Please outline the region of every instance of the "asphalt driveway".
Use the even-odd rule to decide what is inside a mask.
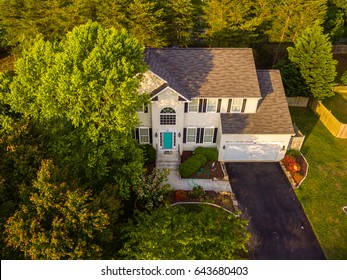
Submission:
[[[232,189],[235,194],[244,217],[249,220],[249,230],[252,236],[249,242],[249,251],[251,259],[278,259],[282,260],[299,259],[324,259],[326,258],[307,218],[302,207],[281,168],[278,163],[225,163],[228,173]]]

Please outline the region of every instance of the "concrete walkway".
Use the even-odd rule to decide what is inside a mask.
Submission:
[[[174,189],[187,190],[191,190],[195,186],[193,185],[198,185],[202,186],[204,190],[212,190],[222,192],[222,191],[227,192],[231,192],[231,189],[229,181],[214,181],[210,179],[181,179],[179,175],[178,174],[178,170],[170,170],[170,173],[168,177],[168,182],[171,186]]]

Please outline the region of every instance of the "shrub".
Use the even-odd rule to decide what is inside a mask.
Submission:
[[[300,183],[302,181],[303,177],[300,173],[295,173],[293,176],[293,178],[296,184],[297,182],[297,184]]]
[[[189,177],[193,174],[197,172],[201,166],[201,162],[197,159],[193,157],[191,157],[179,166],[179,172],[181,176],[185,178]]]
[[[202,154],[195,154],[197,155],[193,155],[191,158],[198,160],[201,164],[200,167],[206,166],[205,165],[207,162],[207,157]]]
[[[218,150],[215,148],[209,148],[201,147],[197,147],[194,152],[196,154],[201,154],[205,156],[206,156],[207,160],[210,161],[218,161]]]
[[[200,198],[204,196],[204,191],[202,186],[194,186],[191,192],[190,191],[190,196],[193,198]]]
[[[342,84],[347,85],[347,71],[345,71],[342,76],[340,80],[341,80]]]
[[[147,144],[143,145],[138,146],[142,149],[144,158],[145,160],[145,164],[155,163],[156,161],[156,151],[154,147],[150,144]]]
[[[175,193],[175,197],[176,201],[182,201],[186,199],[186,192],[183,190],[176,190]]]

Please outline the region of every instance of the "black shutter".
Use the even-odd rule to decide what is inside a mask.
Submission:
[[[204,110],[202,110],[203,106],[203,99],[198,99],[198,104],[199,104],[198,108],[198,112],[200,113]]]
[[[228,102],[227,112],[229,113],[231,109],[231,107],[232,99],[229,99]]]
[[[187,128],[183,128],[183,143],[186,143],[186,138]]]
[[[217,113],[219,113],[220,112],[222,99],[218,99],[217,109]]]
[[[205,112],[206,112],[207,103],[207,99],[203,99],[203,107],[202,111]]]
[[[242,107],[241,112],[244,112],[245,111],[246,103],[247,99],[243,99]]]
[[[216,127],[214,130],[213,143],[216,143],[217,137],[218,128]]]
[[[203,143],[204,133],[204,128],[201,128],[200,133],[200,143]]]
[[[196,135],[196,143],[200,143],[200,128],[197,128]]]
[[[152,128],[149,128],[149,132],[150,144],[154,143],[153,142],[152,132]]]
[[[187,113],[188,111],[188,103],[186,103],[188,102],[184,103],[184,112]]]
[[[136,128],[135,133],[135,139],[138,140],[139,140],[139,130],[140,129]]]

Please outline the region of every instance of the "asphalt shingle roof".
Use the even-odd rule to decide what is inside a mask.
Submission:
[[[258,104],[257,112],[254,114],[239,114],[225,113],[221,114],[222,133],[225,134],[294,134],[294,131],[292,123],[279,70],[258,70],[257,74],[262,97]]]
[[[221,98],[225,97],[230,98],[253,98],[261,98],[252,49],[248,48],[162,48],[158,49],[154,48],[148,48],[145,52],[145,58],[146,62],[150,67],[151,71],[166,81],[169,86],[190,100],[192,97]]]

